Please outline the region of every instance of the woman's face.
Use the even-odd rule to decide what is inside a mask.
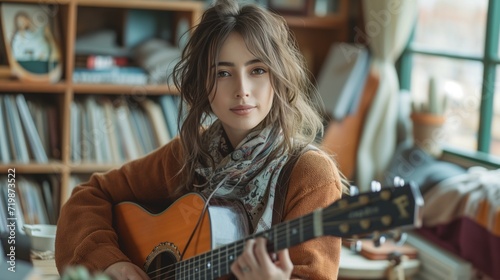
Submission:
[[[250,131],[258,125],[267,116],[271,109],[273,101],[274,92],[271,85],[269,72],[269,68],[251,53],[247,48],[243,38],[238,32],[232,32],[223,44],[219,54],[219,59],[215,64],[217,76],[216,87],[209,96],[212,111],[220,120],[233,146],[236,147]]]
[[[19,30],[25,30],[29,28],[29,19],[22,15],[20,16],[18,16],[16,20],[18,21],[16,23]]]

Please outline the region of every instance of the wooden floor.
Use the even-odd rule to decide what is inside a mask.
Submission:
[[[36,272],[39,277],[39,279],[44,280],[56,280],[60,279],[60,277],[55,265],[55,261],[54,259],[44,260],[40,260],[34,259],[36,260],[32,260]]]

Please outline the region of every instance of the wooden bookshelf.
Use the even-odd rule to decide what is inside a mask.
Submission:
[[[200,19],[205,6],[203,1],[130,0],[46,0],[42,2],[35,0],[0,0],[0,6],[4,3],[31,4],[48,4],[57,7],[56,19],[58,23],[63,67],[62,78],[55,83],[38,83],[19,80],[8,75],[8,66],[0,65],[2,72],[0,79],[0,95],[17,94],[24,94],[46,98],[56,105],[59,120],[58,125],[60,129],[58,133],[60,156],[56,158],[50,158],[48,163],[36,163],[0,162],[0,176],[7,176],[8,169],[15,168],[17,177],[22,176],[56,175],[61,184],[57,189],[60,190],[60,206],[69,197],[71,188],[70,179],[71,175],[89,174],[96,172],[103,172],[121,165],[123,163],[104,164],[88,162],[82,163],[74,163],[71,158],[71,139],[70,135],[71,125],[71,104],[77,97],[85,95],[104,95],[112,98],[122,96],[133,95],[139,93],[145,96],[159,96],[167,94],[177,95],[178,93],[172,86],[164,85],[130,85],[108,84],[81,84],[73,82],[73,73],[75,66],[75,42],[79,34],[79,30],[86,30],[88,26],[95,23],[78,18],[80,10],[85,9],[125,12],[132,10],[148,10],[165,12],[172,19],[165,22],[164,30],[170,30],[173,39],[179,20],[187,20],[190,26],[194,26]],[[112,18],[117,22],[118,32],[123,32],[123,18]],[[95,22],[100,23],[96,18]],[[171,43],[175,44],[174,39]]]
[[[61,45],[63,69],[61,79],[55,83],[41,83],[25,82],[10,78],[5,78],[6,66],[0,65],[3,73],[0,77],[0,95],[15,94],[24,94],[39,95],[50,100],[56,104],[58,115],[58,122],[59,130],[58,134],[60,155],[48,163],[40,164],[31,162],[27,164],[0,162],[0,175],[6,175],[9,168],[16,168],[16,176],[46,174],[57,175],[61,183],[60,192],[61,206],[69,196],[71,188],[70,181],[72,175],[89,174],[95,172],[103,172],[121,165],[122,163],[105,164],[72,162],[71,137],[71,105],[75,100],[91,95],[99,95],[118,98],[120,96],[131,96],[139,94],[154,98],[167,94],[178,95],[174,87],[166,85],[137,85],[95,84],[73,83],[73,76],[75,65],[75,42],[81,32],[89,30],[100,24],[109,24],[109,20],[114,21],[113,26],[118,26],[118,31],[122,32],[127,16],[121,16],[109,19],[89,18],[78,18],[87,15],[81,11],[114,11],[119,15],[130,10],[146,10],[167,12],[172,18],[172,25],[167,27],[175,38],[177,25],[182,20],[187,20],[190,26],[197,24],[205,7],[205,1],[194,1],[180,0],[176,1],[154,0],[45,0],[41,2],[37,0],[0,0],[0,5],[4,3],[43,4],[50,4],[56,6]],[[348,4],[350,0],[339,0],[340,5],[337,13],[321,17],[312,16],[308,17],[298,17],[284,16],[288,23],[308,61],[312,74],[317,74],[326,56],[332,42],[339,41],[347,41],[348,27]]]
[[[338,4],[337,11],[321,16],[297,16],[283,15],[290,29],[294,34],[299,46],[307,61],[309,69],[314,77],[317,77],[322,66],[328,54],[331,44],[335,42],[345,42],[349,40],[349,33],[350,7],[355,0],[338,0]]]

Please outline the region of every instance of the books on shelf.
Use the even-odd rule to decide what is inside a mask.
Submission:
[[[147,113],[152,124],[157,141],[159,145],[163,145],[171,140],[171,136],[170,136],[165,118],[161,108],[159,104],[149,99],[146,99],[141,102],[141,104]]]
[[[147,72],[143,69],[138,67],[130,66],[125,67],[117,67],[105,69],[95,69],[79,68],[75,68],[73,74],[73,82],[78,83],[107,84],[139,85],[144,85],[148,83],[148,76]]]
[[[29,155],[25,137],[18,110],[15,104],[14,95],[6,95],[4,99],[5,105],[7,124],[9,128],[8,133],[10,137],[10,142],[11,150],[14,156],[14,161],[22,163],[28,163],[30,159],[29,160]]]
[[[48,158],[44,148],[39,134],[35,126],[35,124],[31,114],[29,111],[27,103],[24,97],[25,96],[21,94],[17,94],[16,99],[17,105],[19,109],[19,113],[32,151],[37,162],[42,163],[48,163]]]
[[[164,95],[159,97],[159,103],[161,106],[165,119],[167,123],[169,133],[171,137],[175,137],[178,133],[179,110],[180,97],[176,95]]]
[[[138,66],[141,67],[147,71],[149,78],[149,83],[154,84],[168,84],[172,82],[170,76],[176,63],[180,60],[182,50],[166,41],[161,39],[149,39],[137,46],[134,50],[133,56]]]
[[[41,189],[41,185],[37,182],[32,179],[25,176],[17,178],[17,195],[19,199],[24,217],[24,222],[27,224],[48,224],[49,222],[46,205],[43,199]]]
[[[58,126],[53,122],[49,122],[48,113],[49,108],[46,104],[42,104],[38,102],[32,102],[29,100],[27,100],[27,104],[30,112],[34,121],[34,124],[39,135],[43,148],[47,153],[49,155],[55,158],[60,158],[57,156],[54,157],[52,153],[50,155],[49,152],[52,152],[50,144],[51,142],[49,130],[53,128],[56,132],[56,139],[58,131]],[[53,112],[56,113],[54,108]]]
[[[138,142],[143,152],[147,151],[151,151],[158,147],[158,143],[154,137],[149,137],[150,133],[152,131],[151,123],[148,119],[148,117],[144,110],[143,110],[138,106],[130,106],[130,112],[129,119],[132,124],[133,129],[137,134]]]
[[[115,124],[116,122],[116,117],[115,110],[111,101],[109,98],[101,98],[100,103],[103,107],[104,113],[104,117],[106,121],[108,129],[108,139],[110,148],[111,162],[122,162],[126,159],[121,152],[121,147],[122,146],[118,145],[119,141],[118,137],[120,137],[118,133],[118,129]]]
[[[150,152],[171,140],[169,129],[170,123],[177,123],[176,111],[178,111],[176,97],[172,98],[170,106],[171,114],[165,114],[160,104],[153,99],[148,98],[138,101],[132,101],[125,98],[113,98],[102,96],[88,96],[75,99],[71,105],[70,135],[71,159],[74,163],[88,162],[101,163],[120,163],[137,158]]]
[[[130,114],[129,109],[127,105],[122,103],[116,109],[116,115],[117,125],[119,129],[121,145],[124,148],[123,153],[127,159],[133,159],[138,158],[141,154],[137,139],[134,135],[138,135],[132,131],[132,126],[130,122],[129,116]]]
[[[26,224],[56,224],[58,215],[59,203],[59,195],[60,183],[56,176],[52,175],[46,176],[26,176],[24,175],[16,177],[16,204],[8,203],[9,196],[8,195],[7,175],[0,175],[0,205],[4,211],[0,218],[0,223],[7,226],[7,219],[11,215],[5,212],[7,210],[15,216],[17,229],[23,234],[22,227]],[[0,226],[0,232],[5,231],[5,227]],[[6,206],[11,205],[13,208]]]
[[[0,131],[2,131],[0,138],[0,162],[7,163],[11,162],[26,163],[33,161],[39,163],[49,163],[49,155],[60,154],[59,141],[59,132],[57,124],[57,113],[52,106],[45,106],[26,99],[23,94],[9,94],[0,96]],[[56,149],[57,153],[48,154]],[[49,117],[49,112],[53,113],[53,116]]]

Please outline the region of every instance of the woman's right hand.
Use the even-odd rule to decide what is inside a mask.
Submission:
[[[105,269],[104,273],[110,276],[115,280],[148,280],[150,279],[146,273],[140,268],[134,264],[127,262],[118,262],[111,265]]]
[[[254,279],[290,279],[293,268],[293,264],[291,260],[287,249],[279,251],[276,255],[277,258],[271,258],[266,246],[266,239],[262,238],[258,238],[256,239],[250,239],[246,242],[243,253],[241,254],[231,266],[231,270],[239,280]]]

